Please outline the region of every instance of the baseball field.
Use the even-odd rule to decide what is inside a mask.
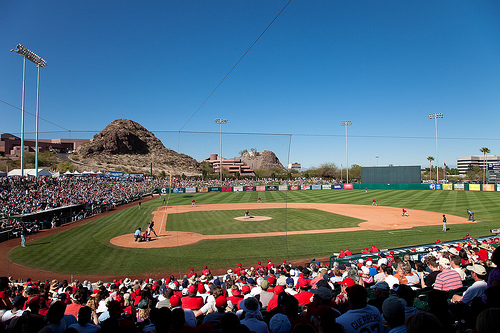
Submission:
[[[21,265],[38,274],[45,273],[47,278],[57,275],[71,276],[80,279],[105,277],[163,277],[171,274],[182,275],[192,267],[199,271],[205,265],[218,273],[242,263],[245,267],[255,266],[258,260],[278,262],[284,260],[302,264],[314,258],[327,258],[339,249],[348,247],[353,253],[375,244],[380,249],[433,243],[439,238],[443,241],[461,239],[468,233],[473,237],[492,235],[489,230],[500,227],[500,194],[494,192],[401,190],[332,190],[306,191],[171,194],[165,206],[161,197],[143,203],[141,209],[135,205],[72,228],[33,240],[28,239],[26,248],[15,246],[7,254],[11,266]],[[158,237],[153,236],[150,242],[134,242],[133,233],[139,226],[144,231],[152,218],[155,222],[155,227]],[[467,207],[475,212],[476,223],[467,221]],[[449,231],[442,232],[442,213],[447,215]],[[409,210],[409,217],[402,217],[401,208]],[[249,210],[251,218],[244,219],[244,210]],[[377,200],[378,206],[371,206],[373,198]],[[191,206],[191,199],[196,199],[196,207]],[[263,203],[256,203],[259,196]]]

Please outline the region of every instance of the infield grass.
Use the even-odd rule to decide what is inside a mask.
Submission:
[[[256,202],[259,196],[263,202],[308,202],[370,205],[373,198],[381,206],[403,207],[409,209],[419,209],[466,217],[466,208],[473,210],[478,223],[473,224],[451,225],[448,232],[442,233],[440,220],[434,226],[405,229],[396,234],[392,231],[365,231],[255,238],[216,240],[205,240],[195,244],[180,247],[155,249],[138,249],[122,248],[111,245],[109,240],[119,235],[132,233],[138,227],[145,227],[154,212],[162,203],[162,198],[143,203],[141,210],[134,206],[66,231],[28,243],[26,248],[17,247],[9,252],[9,258],[16,263],[49,271],[78,275],[146,276],[151,273],[181,274],[193,266],[198,270],[206,264],[212,269],[234,267],[240,262],[247,267],[255,265],[257,260],[274,260],[309,261],[314,258],[325,258],[342,248],[348,247],[355,253],[367,246],[377,245],[379,249],[433,243],[439,237],[442,241],[460,239],[467,233],[474,237],[490,235],[489,230],[500,227],[500,192],[400,190],[351,190],[319,190],[314,191],[260,192],[175,194],[170,195],[167,205],[189,205],[194,197],[197,204]],[[185,219],[192,220],[171,222],[179,225],[179,229],[207,233],[248,233],[244,224],[218,226],[209,232],[204,217],[193,219],[188,213]],[[296,213],[287,208],[287,228],[320,229],[317,225],[311,227],[313,210],[302,210],[306,218],[299,218],[293,223],[289,222]],[[326,219],[319,215],[313,219]],[[258,214],[252,209],[253,216]]]
[[[200,233],[206,235],[251,233],[258,233],[287,231],[314,230],[338,228],[356,227],[362,220],[350,217],[322,211],[314,209],[252,209],[252,216],[264,216],[271,217],[271,220],[259,221],[253,221],[252,219],[240,220],[235,220],[236,217],[241,217],[241,210],[191,212],[168,215],[167,226],[170,231],[187,231]]]

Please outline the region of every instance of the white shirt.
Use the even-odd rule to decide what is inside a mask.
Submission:
[[[388,277],[387,275],[384,281],[387,282],[390,288],[391,290],[394,284],[399,284],[399,280],[394,276],[393,275],[389,275]]]
[[[378,309],[372,305],[368,305],[364,308],[352,310],[349,310],[345,313],[336,319],[336,322],[342,325],[346,333],[376,332],[383,332],[383,328],[381,319],[381,315]]]
[[[22,315],[24,311],[21,309],[13,313],[12,310],[9,310],[4,313],[1,319],[2,322],[6,322],[10,320],[15,317],[18,317]]]

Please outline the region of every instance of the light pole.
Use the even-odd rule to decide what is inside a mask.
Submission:
[[[222,125],[227,123],[228,121],[228,119],[216,118],[218,119],[214,119],[215,123],[220,125],[220,166],[219,164],[220,170],[220,177],[221,189],[222,187]]]
[[[349,167],[348,160],[348,142],[347,138],[348,138],[347,134],[348,132],[347,130],[348,126],[352,125],[352,121],[342,121],[341,120],[340,125],[345,127],[346,139],[346,183],[348,183],[349,175],[348,171]]]
[[[433,119],[435,120],[435,124],[436,142],[436,161],[437,165],[436,176],[436,184],[439,184],[439,164],[438,145],[438,139],[437,120],[439,118],[443,118],[443,113],[432,113],[428,115],[429,119]]]
[[[39,108],[39,93],[40,71],[40,67],[46,67],[46,61],[42,58],[21,44],[17,44],[15,49],[11,50],[11,52],[15,52],[23,56],[23,84],[22,88],[21,129],[21,176],[24,176],[24,135],[25,93],[25,81],[26,59],[27,59],[36,64],[38,69],[37,78],[37,87],[36,110],[36,136],[35,159],[35,176],[38,177],[38,140]]]

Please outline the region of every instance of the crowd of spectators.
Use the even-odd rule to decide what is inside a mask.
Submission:
[[[57,178],[45,177],[0,177],[0,216],[8,217],[14,215],[28,214],[54,208],[78,204],[83,204],[88,207],[110,204],[114,204],[118,202],[127,202],[131,199],[151,190],[172,187],[205,187],[238,186],[278,185],[300,185],[309,184],[316,185],[333,183],[319,178],[283,180],[273,178],[253,179],[224,179],[222,185],[219,179],[204,180],[194,179],[174,178],[170,180],[158,178],[122,179],[99,177],[90,177],[74,176]]]
[[[216,187],[225,186],[229,187],[240,186],[256,186],[263,185],[267,186],[292,185],[328,185],[337,184],[337,181],[329,179],[325,179],[317,177],[305,178],[298,177],[291,179],[269,178],[246,178],[242,179],[226,178],[221,183],[220,179],[212,179],[204,180],[192,178],[178,178],[174,177],[171,183],[173,187]],[[164,187],[168,187],[168,183],[166,183]]]
[[[260,333],[315,332],[363,333],[368,332],[475,332],[479,333],[498,332],[500,324],[500,254],[498,238],[475,240],[467,238],[459,242],[438,245],[422,249],[375,251],[357,255],[339,257],[336,261],[325,263],[312,261],[303,265],[294,265],[285,261],[276,265],[269,260],[248,268],[239,263],[222,275],[214,276],[206,265],[198,271],[192,268],[182,279],[172,276],[157,280],[147,278],[143,280],[119,279],[107,282],[72,281],[12,281],[8,277],[0,278],[0,305],[1,329],[11,332],[252,332]]]

